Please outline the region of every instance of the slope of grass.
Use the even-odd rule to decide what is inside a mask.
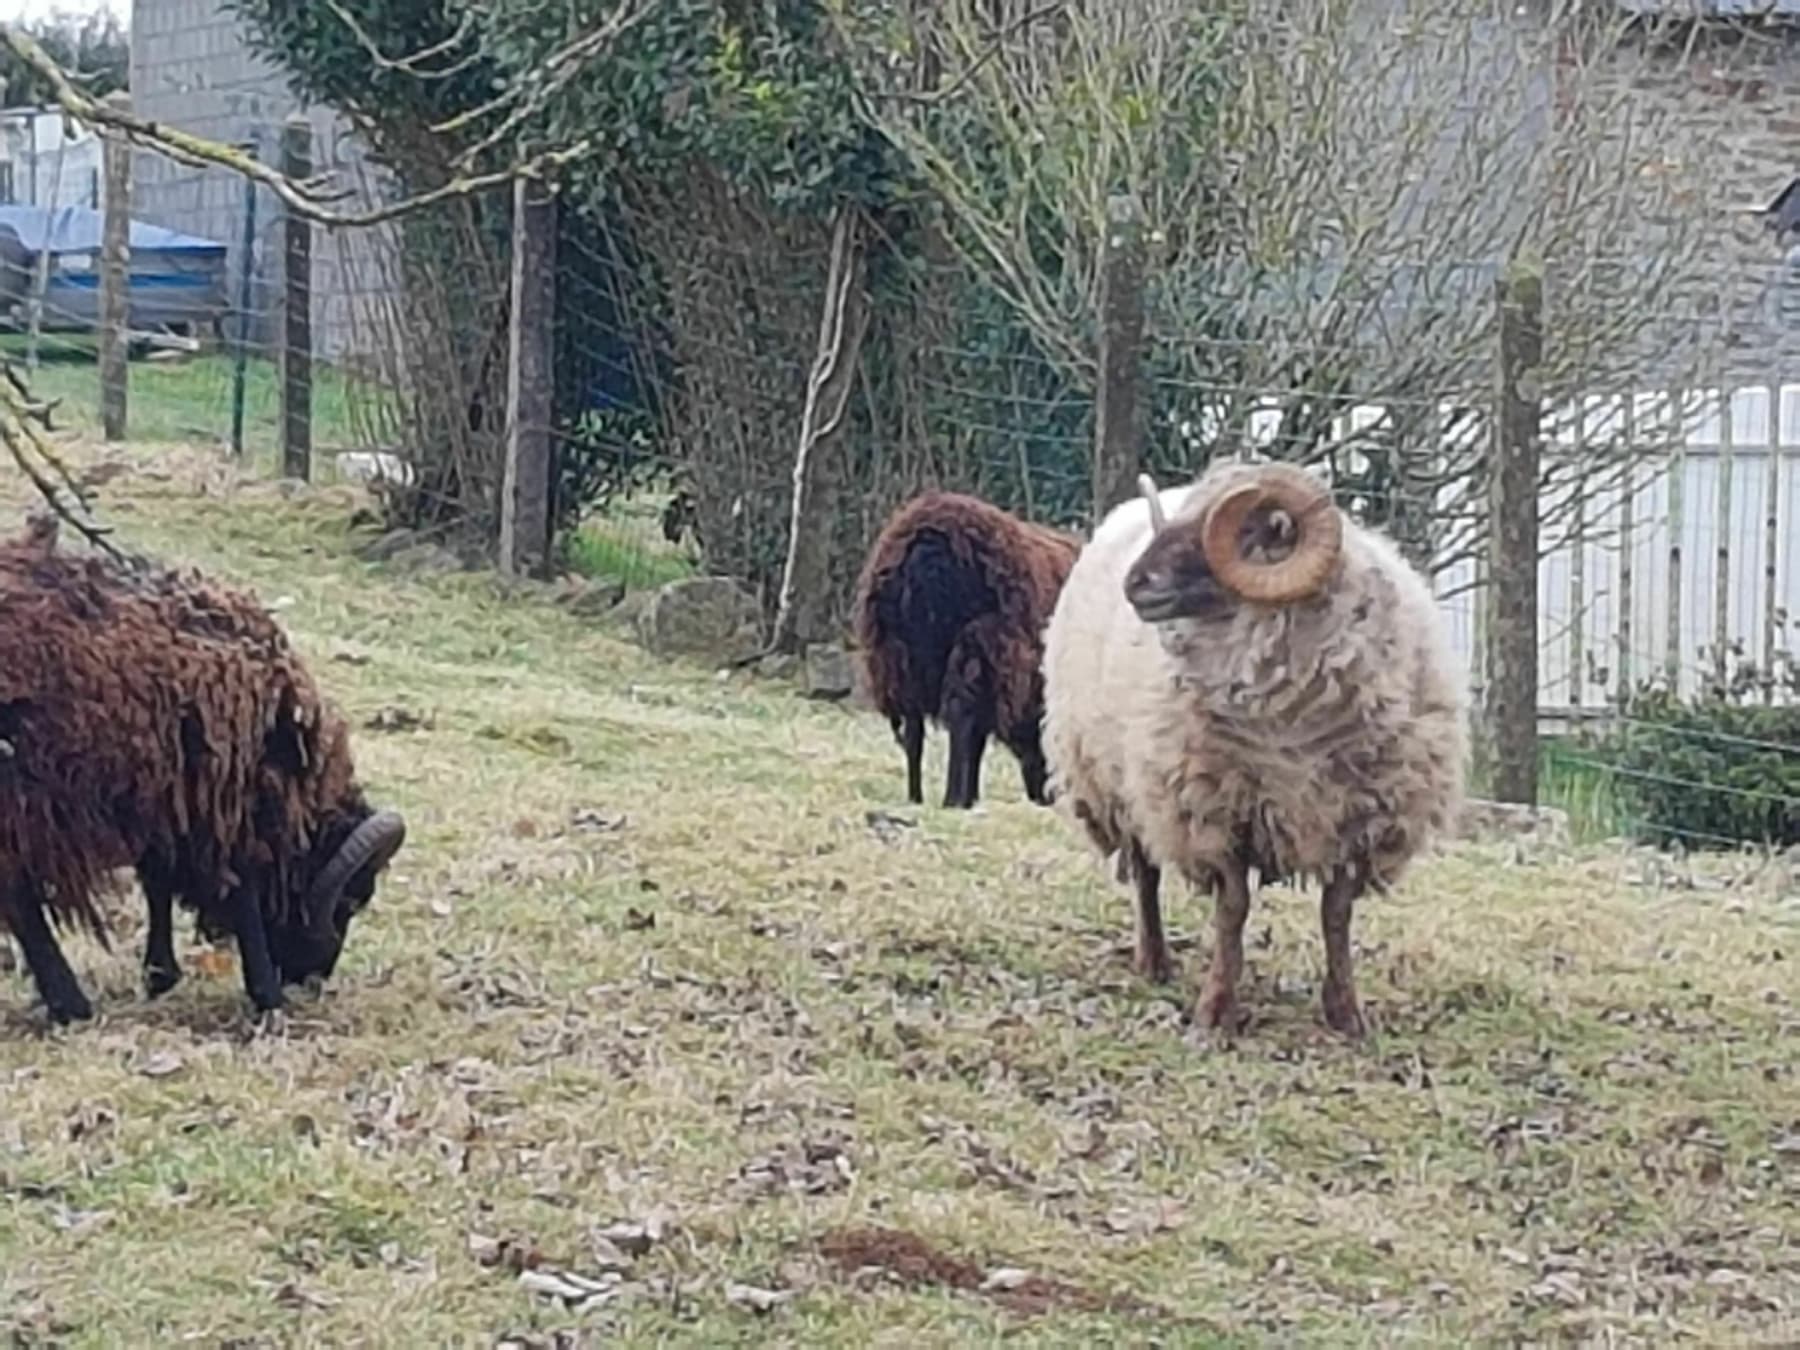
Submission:
[[[1011,761],[995,755],[980,813],[903,809],[901,761],[880,720],[702,670],[658,665],[603,631],[466,575],[407,582],[355,561],[337,492],[284,499],[165,446],[108,485],[102,505],[133,543],[258,588],[359,726],[357,749],[374,795],[407,811],[413,831],[328,989],[264,1028],[247,1019],[233,962],[188,948],[185,984],[155,1004],[138,994],[136,903],[122,903],[114,953],[71,936],[70,955],[105,1011],[97,1025],[47,1032],[22,972],[0,977],[0,1328],[25,1345],[583,1345],[614,1336],[692,1344],[980,1344],[1008,1335],[1046,1344],[1495,1343],[1572,1339],[1774,1344],[1800,1336],[1800,1117],[1795,910],[1764,891],[1646,889],[1637,855],[1467,846],[1435,860],[1357,918],[1359,970],[1375,1036],[1349,1047],[1318,1027],[1319,949],[1312,898],[1269,889],[1254,912],[1246,997],[1256,1021],[1235,1047],[1202,1051],[1180,1038],[1180,996],[1130,975],[1130,906],[1056,817],[1023,803]],[[1186,980],[1204,961],[1205,906],[1176,893],[1171,906]],[[614,1289],[577,1312],[554,1294]]]

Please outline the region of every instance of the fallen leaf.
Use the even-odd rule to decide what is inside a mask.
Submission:
[[[159,1079],[169,1077],[181,1071],[186,1065],[181,1056],[170,1051],[160,1051],[152,1054],[139,1066],[138,1071],[142,1076],[154,1079]]]
[[[293,1282],[287,1282],[277,1288],[274,1295],[275,1302],[283,1307],[299,1309],[308,1307],[319,1309],[334,1306],[335,1300],[327,1296],[303,1289]]]
[[[61,1232],[76,1232],[103,1224],[113,1215],[111,1210],[92,1210],[70,1209],[58,1205],[52,1215],[52,1223]]]
[[[193,964],[202,974],[210,978],[220,978],[232,973],[235,964],[232,954],[228,951],[215,948],[205,948],[196,953],[193,958]]]
[[[597,1229],[594,1234],[620,1250],[633,1256],[641,1256],[662,1240],[672,1227],[672,1217],[666,1210],[654,1210],[642,1220],[619,1222]]]
[[[482,1234],[470,1233],[467,1239],[468,1249],[479,1265],[488,1268],[504,1268],[515,1272],[532,1270],[544,1261],[543,1254],[531,1243],[510,1238],[496,1239]]]
[[[625,1287],[616,1275],[600,1279],[593,1279],[570,1271],[547,1267],[523,1271],[519,1278],[520,1286],[532,1293],[562,1302],[569,1310],[580,1313],[601,1305],[619,1295]]]
[[[1140,1207],[1118,1206],[1109,1211],[1102,1219],[1103,1226],[1113,1233],[1121,1235],[1146,1235],[1175,1230],[1180,1227],[1185,1216],[1182,1206],[1172,1200],[1162,1199]]]
[[[364,722],[365,729],[377,732],[402,732],[431,727],[432,722],[416,713],[398,706],[387,706],[380,709]]]
[[[626,1271],[631,1267],[632,1258],[614,1242],[599,1232],[590,1233],[590,1250],[595,1266],[603,1271]]]
[[[727,1281],[724,1287],[726,1299],[731,1305],[760,1314],[766,1314],[795,1296],[792,1291],[776,1291],[731,1281]]]
[[[590,808],[578,808],[571,814],[570,823],[573,829],[588,831],[614,831],[624,828],[627,819],[624,815],[610,816],[596,809]]]
[[[1033,1278],[1031,1272],[1015,1267],[999,1267],[989,1273],[978,1287],[981,1292],[1003,1291],[1017,1289]]]
[[[1579,1276],[1573,1272],[1564,1271],[1551,1274],[1530,1288],[1529,1293],[1534,1297],[1543,1301],[1553,1301],[1572,1307],[1585,1303],[1587,1297]]]
[[[865,820],[870,829],[884,842],[892,842],[902,830],[915,828],[918,822],[914,819],[879,810],[872,810],[865,813]]]

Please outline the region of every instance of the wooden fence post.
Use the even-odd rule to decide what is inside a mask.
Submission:
[[[1616,703],[1621,708],[1627,706],[1632,694],[1634,613],[1635,596],[1634,585],[1634,533],[1636,482],[1633,468],[1639,449],[1637,438],[1637,393],[1628,391],[1623,398],[1623,430],[1626,455],[1621,466],[1619,555],[1620,561],[1619,572]]]
[[[231,445],[234,458],[242,458],[244,450],[244,427],[247,371],[250,343],[251,308],[254,300],[256,257],[256,210],[258,187],[255,181],[247,178],[243,184],[243,216],[240,241],[239,281],[233,355],[231,418]],[[251,138],[239,147],[254,160],[260,153],[259,141],[254,132]]]
[[[1490,557],[1491,610],[1488,630],[1491,678],[1487,704],[1488,731],[1493,747],[1494,797],[1500,801],[1535,805],[1537,792],[1539,480],[1543,339],[1542,275],[1516,267],[1495,285],[1501,325],[1491,470]]]
[[[1782,429],[1781,422],[1783,389],[1777,380],[1768,387],[1768,451],[1764,556],[1764,605],[1763,612],[1764,640],[1762,656],[1764,703],[1773,703],[1776,682],[1775,665],[1779,629],[1776,596],[1779,580],[1778,562],[1781,533],[1781,491],[1783,479]]]
[[[98,352],[102,432],[105,441],[122,441],[126,435],[128,407],[130,270],[129,226],[131,215],[132,149],[124,135],[107,134],[102,141],[104,204],[98,302]],[[105,100],[114,110],[125,111],[129,106],[129,94],[117,90]]]
[[[309,481],[311,477],[312,427],[311,221],[290,207],[283,212],[283,338],[280,363],[282,475]],[[284,122],[281,135],[281,172],[293,182],[312,178],[312,128],[304,117],[295,113]]]
[[[1682,589],[1685,578],[1684,563],[1686,451],[1691,429],[1687,414],[1687,390],[1677,390],[1673,397],[1673,444],[1669,452],[1666,495],[1666,525],[1668,536],[1667,565],[1667,612],[1664,672],[1669,691],[1676,694],[1681,693],[1682,635]]]
[[[552,541],[555,269],[557,225],[555,196],[547,183],[521,176],[514,182],[506,439],[500,514],[499,567],[508,576],[541,576],[547,569]]]
[[[1141,465],[1143,433],[1142,371],[1144,315],[1144,262],[1142,222],[1134,199],[1118,194],[1107,202],[1107,227],[1099,287],[1100,312],[1099,373],[1095,413],[1096,435],[1092,479],[1094,521],[1096,526],[1108,510],[1136,494],[1135,481]]]
[[[1732,559],[1735,390],[1728,386],[1722,389],[1719,398],[1719,440],[1714,601],[1713,663],[1715,680],[1721,686],[1726,685],[1730,672],[1729,647],[1731,636],[1729,613],[1733,589]]]

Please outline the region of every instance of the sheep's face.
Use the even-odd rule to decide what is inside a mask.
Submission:
[[[1154,533],[1150,543],[1127,571],[1124,594],[1143,622],[1159,624],[1177,620],[1207,621],[1228,618],[1245,602],[1267,605],[1291,604],[1318,594],[1336,569],[1342,548],[1342,521],[1325,488],[1312,477],[1288,466],[1268,465],[1250,471],[1235,465],[1210,473],[1174,522],[1164,521],[1154,487],[1147,478],[1139,480],[1150,503]]]
[[[274,925],[269,932],[270,953],[285,984],[299,984],[313,978],[329,978],[341,953],[352,921],[371,901],[379,874],[404,840],[404,823],[395,812],[377,812],[361,805],[354,813],[345,813],[319,834],[309,866],[302,870],[312,878],[302,902],[293,908],[291,921]]]
[[[1179,619],[1205,620],[1226,617],[1236,606],[1236,598],[1222,586],[1196,541],[1192,527],[1179,524],[1158,534],[1128,570],[1125,585],[1125,596],[1144,623],[1161,623]]]

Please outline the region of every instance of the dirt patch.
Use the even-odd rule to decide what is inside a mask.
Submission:
[[[822,1256],[849,1276],[877,1269],[907,1288],[946,1287],[978,1294],[1017,1314],[1031,1318],[1060,1310],[1119,1314],[1167,1320],[1169,1315],[1162,1309],[1129,1296],[1101,1294],[1067,1282],[1004,1266],[985,1272],[978,1264],[939,1250],[917,1234],[892,1228],[867,1227],[829,1230],[817,1245]]]

